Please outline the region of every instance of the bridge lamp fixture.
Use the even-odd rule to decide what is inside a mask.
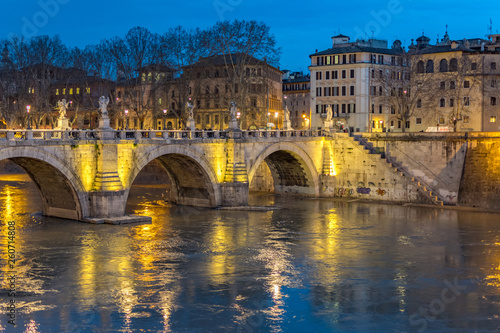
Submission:
[[[278,112],[275,112],[275,118],[278,118]]]
[[[240,112],[237,112],[237,119],[239,119],[241,115]]]
[[[31,130],[30,121],[31,123],[30,118],[30,112],[31,106],[29,105],[27,105],[26,108],[28,116],[27,130]]]
[[[124,111],[126,117],[127,115],[128,117],[129,110],[127,109]]]
[[[167,114],[167,110],[165,108],[163,111],[164,116],[165,115]]]

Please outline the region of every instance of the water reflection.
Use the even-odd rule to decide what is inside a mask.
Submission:
[[[286,209],[267,212],[246,212],[220,211],[174,206],[163,202],[154,189],[137,188],[131,192],[129,213],[149,213],[154,218],[151,225],[99,226],[39,217],[40,203],[36,188],[26,179],[0,179],[0,211],[2,222],[0,244],[4,249],[9,235],[4,221],[15,220],[18,231],[17,248],[20,258],[17,267],[19,277],[18,325],[14,330],[4,322],[5,313],[1,313],[0,330],[26,332],[67,331],[168,332],[245,332],[418,331],[421,327],[409,319],[415,314],[427,324],[426,331],[471,331],[494,332],[498,326],[500,274],[500,228],[497,215],[395,206],[272,197],[251,197],[255,204],[275,203]],[[439,315],[428,321],[419,314],[420,309],[440,299],[446,281],[456,281],[466,288]],[[2,312],[9,301],[4,284],[0,293]],[[3,277],[8,272],[3,249],[0,265]]]

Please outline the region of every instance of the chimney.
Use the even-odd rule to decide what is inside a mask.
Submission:
[[[458,47],[458,43],[456,41],[452,41],[451,44],[451,49],[456,49]]]

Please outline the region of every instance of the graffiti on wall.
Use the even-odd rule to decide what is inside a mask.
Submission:
[[[387,192],[384,190],[380,188],[377,188],[379,189],[375,192],[380,196],[384,196]]]
[[[340,197],[349,197],[353,195],[354,194],[354,190],[353,189],[345,188],[341,187],[343,188],[336,188],[335,191],[335,196]]]
[[[370,194],[371,190],[370,188],[360,187],[358,188],[357,189],[357,193],[362,194]]]

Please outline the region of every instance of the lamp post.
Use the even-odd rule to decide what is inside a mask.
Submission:
[[[163,130],[166,130],[166,121],[167,109],[163,109]]]
[[[27,130],[31,130],[31,126],[30,122],[31,124],[30,111],[31,107],[32,106],[28,105],[26,107],[28,118],[27,126]]]
[[[125,129],[128,130],[128,116],[129,110],[127,109],[124,111],[125,115]]]

